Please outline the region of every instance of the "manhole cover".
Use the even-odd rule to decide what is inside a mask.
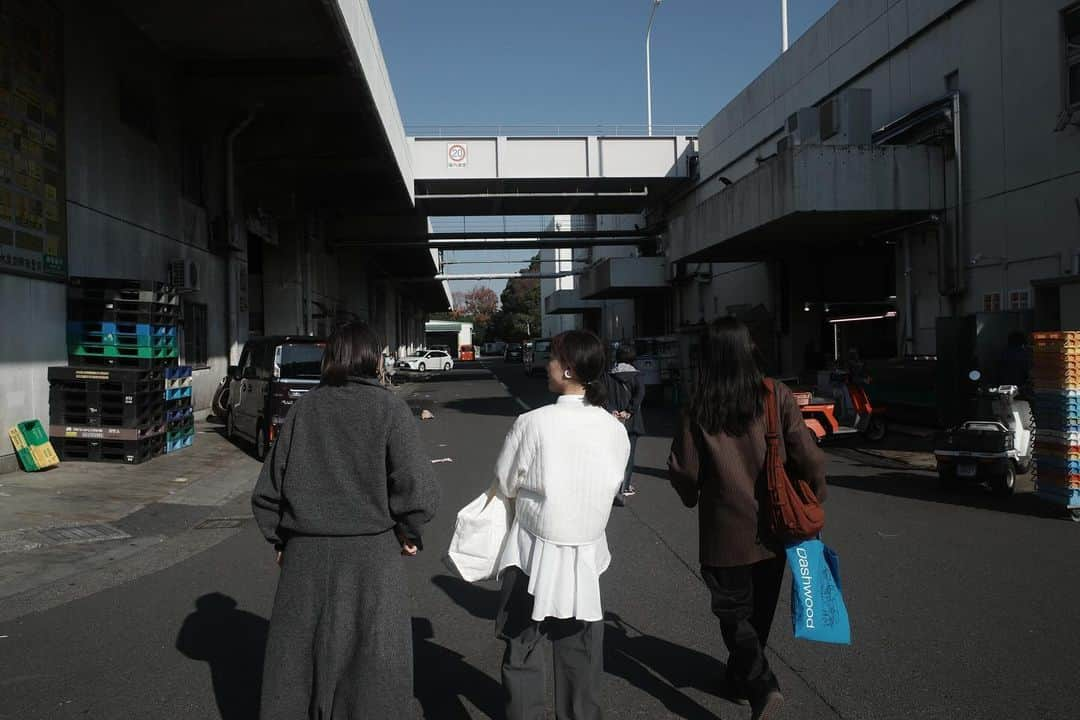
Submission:
[[[38,534],[53,544],[66,544],[96,542],[128,538],[132,536],[117,528],[107,524],[91,524],[79,526],[62,527],[39,530]]]
[[[225,517],[221,518],[209,518],[201,522],[195,526],[195,530],[218,529],[226,529],[239,527],[249,518],[237,517]]]

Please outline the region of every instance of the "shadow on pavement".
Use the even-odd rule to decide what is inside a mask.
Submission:
[[[828,485],[841,487],[863,492],[870,492],[899,497],[1044,518],[1065,519],[1060,507],[1044,501],[1033,493],[1018,493],[1010,497],[997,497],[984,487],[976,484],[961,487],[954,490],[945,490],[940,488],[937,476],[923,473],[919,474],[908,472],[890,472],[856,476],[831,476],[827,478]]]
[[[456,604],[477,618],[494,621],[498,603],[499,590],[486,588],[450,575],[437,575],[432,578],[432,583],[441,590]]]
[[[195,611],[184,620],[176,641],[176,649],[190,659],[207,662],[210,667],[214,694],[222,720],[258,720],[263,664],[269,624],[266,619],[252,613],[237,609],[237,602],[232,597],[219,593],[210,593],[197,598]]]
[[[682,692],[681,688],[692,688],[718,696],[725,673],[726,665],[711,656],[644,633],[622,620],[618,614],[609,612],[605,614],[604,655],[604,667],[606,672],[620,677],[663,703],[669,712],[681,718],[707,720],[715,720],[718,716]]]
[[[488,717],[502,717],[504,704],[502,684],[463,660],[464,656],[434,642],[434,631],[431,621],[426,618],[412,618],[414,658],[414,695],[421,705],[425,718],[456,719],[468,720],[471,716],[461,699],[463,697]]]
[[[491,379],[492,375],[490,371],[482,369],[454,369],[449,372],[429,370],[427,372],[396,370],[393,383],[399,385],[406,383],[421,382],[435,382],[439,383],[456,382],[471,382],[487,380]]]
[[[668,470],[636,465],[634,467],[634,474],[658,478],[664,480],[668,480]]]
[[[441,406],[448,409],[467,414],[508,416],[515,417],[526,411],[511,397],[485,397],[483,398],[467,398],[442,402]]]

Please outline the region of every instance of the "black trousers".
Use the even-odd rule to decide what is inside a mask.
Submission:
[[[624,479],[620,490],[620,494],[627,492],[631,486],[631,481],[635,464],[635,455],[637,442],[639,435],[629,432],[628,437],[630,444],[630,452],[624,474]]]
[[[544,653],[539,641],[545,637],[551,642],[554,670],[555,715],[558,720],[599,720],[602,715],[598,694],[603,670],[603,621],[589,622],[572,619],[548,618],[541,622],[532,620],[533,598],[528,592],[529,577],[517,567],[510,567],[503,572],[499,606],[496,622],[497,635],[506,642],[502,668],[507,720],[542,720],[548,715],[546,711]]]
[[[729,653],[727,676],[732,692],[751,699],[762,697],[772,689],[778,688],[777,680],[769,665],[764,652],[775,612],[787,559],[782,556],[751,565],[728,567],[701,567],[702,575],[711,594],[712,610],[720,622],[722,636]]]

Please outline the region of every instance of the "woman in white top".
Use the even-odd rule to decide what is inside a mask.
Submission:
[[[515,504],[514,521],[498,564],[502,585],[497,623],[498,636],[507,642],[502,668],[509,720],[528,720],[546,717],[545,682],[541,638],[546,637],[553,643],[555,707],[558,720],[590,720],[602,716],[597,693],[602,670],[603,620],[598,577],[607,569],[610,559],[605,532],[614,499],[619,490],[630,449],[626,428],[604,409],[605,350],[600,340],[591,332],[571,331],[553,338],[548,369],[549,388],[560,396],[556,403],[519,416],[507,437],[495,468],[500,491]]]

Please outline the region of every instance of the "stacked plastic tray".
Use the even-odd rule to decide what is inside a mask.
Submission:
[[[178,368],[178,341],[179,297],[167,287],[159,285],[150,290],[134,280],[74,277],[69,288],[67,336],[69,367],[50,367],[50,436],[61,459],[141,463],[170,450],[190,446],[194,433],[191,398],[190,368]],[[170,388],[168,384],[186,377],[186,388]],[[169,412],[178,408],[177,399],[185,399],[182,413]]]
[[[1035,393],[1033,408],[1036,425],[1037,487],[1039,494],[1049,500],[1072,509],[1075,515],[1080,506],[1080,331],[1068,332],[1041,332],[1033,334],[1034,350],[1032,368],[1032,377]]]
[[[164,451],[169,454],[192,446],[195,433],[192,398],[192,369],[187,366],[166,367],[165,374],[164,402],[167,426]]]

